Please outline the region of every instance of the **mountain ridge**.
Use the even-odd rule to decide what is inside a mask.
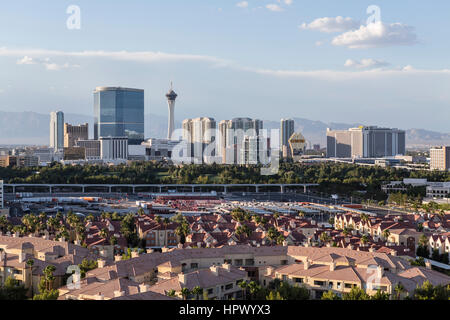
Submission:
[[[40,113],[32,111],[28,112],[12,112],[0,111],[0,144],[4,145],[23,144],[29,144],[44,145],[48,144],[50,115]],[[322,121],[293,117],[295,124],[295,130],[302,132],[309,144],[319,144],[322,146],[326,146],[326,129],[343,130],[350,128],[369,124],[359,123],[354,123],[350,124],[334,122],[327,123]],[[450,145],[450,133],[442,133],[418,128],[406,129],[407,141],[407,147],[412,148],[417,148],[428,147],[436,145]],[[145,114],[145,128],[146,138],[161,138],[166,136],[167,132],[167,117],[154,114]],[[90,134],[90,138],[93,138],[93,117],[86,115],[67,113],[65,115],[65,121],[72,124],[89,123]],[[278,129],[281,122],[272,120],[264,120],[264,129]],[[181,122],[176,120],[176,128],[181,127]]]

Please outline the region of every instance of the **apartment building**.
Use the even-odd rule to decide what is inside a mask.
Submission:
[[[183,134],[183,139],[187,144],[187,157],[192,159],[193,163],[212,163],[216,162],[216,121],[212,118],[201,117],[203,118],[185,119],[182,124]]]
[[[372,293],[379,289],[392,294],[396,285],[401,282],[410,293],[427,279],[434,285],[450,285],[450,277],[423,267],[412,267],[406,259],[384,253],[361,251],[330,247],[321,248],[315,247],[284,246],[256,247],[236,245],[217,248],[179,249],[165,249],[160,253],[144,254],[128,260],[120,260],[120,256],[113,264],[106,266],[102,264],[100,268],[87,272],[85,281],[92,284],[91,291],[94,287],[100,300],[105,298],[106,288],[111,288],[111,283],[117,283],[117,279],[125,279],[138,284],[153,284],[146,289],[162,294],[168,290],[179,290],[185,281],[188,288],[202,284],[196,280],[195,285],[188,284],[191,278],[195,279],[200,272],[209,278],[216,277],[211,267],[223,275],[229,270],[244,269],[248,280],[259,280],[262,285],[267,285],[276,278],[283,279],[297,285],[305,285],[310,289],[313,298],[317,298],[330,289],[339,294],[349,291],[354,286],[362,287]],[[236,286],[229,286],[240,278],[236,275],[216,285],[207,286],[212,282],[205,282],[203,289],[208,290],[216,286],[224,287],[224,291],[219,291],[219,297],[225,299],[230,292],[236,297],[236,291],[225,291],[225,285],[231,290]],[[64,287],[60,289],[61,294],[60,299],[82,299],[81,292]],[[114,296],[114,292],[109,289],[110,295]],[[82,286],[84,291],[90,287]],[[218,295],[214,290],[211,294]],[[374,282],[369,279],[380,280]],[[241,277],[245,279],[244,272]]]
[[[166,279],[162,279],[156,284],[150,287],[148,290],[165,295],[171,290],[175,291],[176,296],[182,298],[182,289],[187,288],[192,291],[193,288],[198,286],[203,289],[204,293],[209,299],[226,300],[242,298],[242,290],[239,286],[240,282],[249,280],[247,273],[243,268],[238,268],[225,263],[221,265],[213,265],[208,268],[202,269],[187,273],[179,273]],[[192,293],[187,299],[194,298]],[[203,299],[203,297],[198,298]]]
[[[54,241],[43,238],[31,237],[20,237],[8,234],[9,235],[0,235],[0,285],[3,285],[5,280],[9,277],[12,277],[27,288],[33,287],[34,293],[38,293],[38,285],[43,274],[43,270],[49,265],[57,267],[54,273],[55,279],[54,284],[54,288],[58,288],[65,285],[66,272],[68,267],[72,265],[77,265],[81,263],[83,259],[94,260],[98,259],[97,255],[90,253],[88,249],[63,241]],[[27,261],[31,259],[34,262],[33,267],[28,266]]]
[[[243,149],[244,139],[245,136],[262,136],[263,122],[262,120],[246,118],[235,118],[231,120],[222,120],[219,124],[218,147],[217,146],[218,154],[222,159],[222,163],[227,164],[238,164],[241,160],[241,153]]]

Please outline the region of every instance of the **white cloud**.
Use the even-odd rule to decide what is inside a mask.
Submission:
[[[69,52],[38,49],[32,49],[28,50],[16,49],[0,48],[0,56],[23,57],[19,61],[44,65],[47,70],[57,70],[80,67],[79,65],[66,63],[62,64],[56,64],[50,59],[63,57],[68,58],[88,58],[93,59],[100,58],[104,60],[108,59],[116,61],[126,61],[140,63],[179,62],[201,62],[210,64],[215,67],[230,68],[239,71],[249,72],[264,75],[287,78],[317,78],[326,80],[335,81],[373,77],[387,77],[408,74],[408,76],[439,75],[443,75],[450,76],[450,70],[446,69],[430,70],[415,69],[411,66],[407,66],[402,68],[365,68],[357,68],[357,70],[351,71],[321,70],[277,70],[265,68],[257,68],[242,66],[232,61],[210,56],[178,54],[170,54],[158,52],[99,51],[89,51]],[[359,63],[363,65],[369,65],[372,63],[361,60]]]
[[[281,78],[294,78],[319,79],[329,81],[344,81],[356,79],[366,79],[383,78],[387,79],[389,78],[408,75],[408,77],[415,76],[422,77],[428,75],[441,75],[450,76],[450,69],[440,69],[434,70],[416,69],[411,66],[407,66],[402,68],[386,69],[369,69],[354,71],[319,70],[313,70],[309,71],[303,70],[280,70],[257,68],[240,67],[240,70],[270,76]]]
[[[283,11],[283,7],[282,9],[279,5],[275,4],[267,4],[266,7],[268,10],[276,12],[280,12]]]
[[[42,59],[38,58],[33,58],[26,55],[25,56],[17,61],[16,64],[21,65],[37,65],[35,64],[43,65],[47,70],[52,71],[58,71],[62,69],[74,68],[78,68],[80,66],[78,65],[74,65],[67,63],[62,64],[58,64],[54,62],[53,63],[49,57],[47,57]]]
[[[282,0],[284,1],[280,0],[277,0],[278,3],[282,3],[282,2],[287,5],[288,5],[288,6],[293,4],[293,0]]]
[[[367,25],[363,25],[357,30],[346,32],[334,38],[331,44],[338,46],[345,46],[349,48],[371,48],[401,45],[414,45],[417,41],[417,37],[413,29],[415,28],[399,23],[386,24],[382,22],[377,22]]]
[[[21,57],[27,57],[25,58],[21,58],[18,62],[23,60],[23,62],[30,61],[35,64],[41,62],[48,62],[49,57],[82,58],[106,58],[114,60],[149,63],[158,62],[182,62],[180,61],[205,62],[210,63],[216,66],[223,66],[231,63],[230,61],[211,56],[184,54],[173,54],[160,52],[142,51],[63,51],[40,49],[11,49],[4,47],[0,47],[0,56]]]
[[[236,6],[242,8],[247,8],[249,4],[248,3],[247,1],[244,1],[237,3]]]
[[[22,57],[24,58],[18,60],[17,63],[19,65],[29,65],[37,63],[30,57],[26,56]]]
[[[339,16],[337,17],[329,17],[319,18],[315,20],[308,24],[304,22],[299,28],[304,29],[314,30],[326,33],[343,32],[358,28],[360,25],[358,22],[349,17],[345,18]]]
[[[351,67],[359,69],[379,68],[388,66],[390,64],[384,61],[369,58],[367,59],[363,59],[360,61],[355,60],[351,59],[346,60],[345,64],[343,65],[346,67]]]

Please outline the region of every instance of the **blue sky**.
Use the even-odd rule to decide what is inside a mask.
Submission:
[[[67,113],[92,114],[92,90],[97,86],[116,85],[141,88],[146,90],[146,113],[168,114],[164,96],[172,80],[179,95],[176,111],[177,121],[189,117],[210,116],[220,120],[240,116],[277,120],[283,117],[299,117],[330,122],[356,122],[405,128],[421,128],[450,132],[450,76],[449,65],[450,1],[433,1],[433,5],[423,1],[380,1],[348,0],[344,1],[256,0],[131,0],[127,1],[83,0],[64,1],[58,0],[18,1],[0,3],[0,111],[33,111],[46,113],[59,108]],[[81,29],[69,30],[65,23],[70,16],[66,11],[71,4],[80,7]],[[368,26],[365,22],[369,16],[366,11],[370,4],[380,7],[381,21]]]

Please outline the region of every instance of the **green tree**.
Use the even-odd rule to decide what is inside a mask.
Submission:
[[[330,290],[327,292],[323,293],[321,300],[342,300],[338,295],[331,290]]]
[[[352,288],[350,292],[346,293],[343,293],[342,299],[345,300],[370,300],[370,296],[362,289],[356,286]]]
[[[187,300],[189,296],[191,293],[191,292],[188,288],[184,287],[186,288],[182,288],[181,293],[184,300]]]
[[[203,296],[203,289],[201,287],[197,286],[192,289],[192,295],[193,293],[196,297],[196,300],[199,300],[199,298],[202,294]]]

